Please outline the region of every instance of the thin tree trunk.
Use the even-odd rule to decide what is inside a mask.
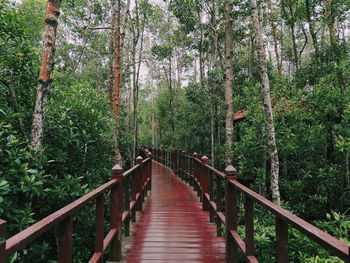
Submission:
[[[299,64],[297,46],[296,42],[295,29],[295,19],[293,7],[291,1],[288,1],[288,7],[290,15],[290,19],[289,17],[290,22],[289,25],[291,30],[291,34],[293,47],[293,53],[294,57],[293,60],[296,69],[298,69]],[[283,4],[284,1],[282,0],[282,10],[284,14],[288,17],[288,15]]]
[[[284,25],[282,21],[281,25],[280,36],[280,49],[281,51],[284,50]],[[281,60],[280,61],[282,69],[283,69],[283,57],[281,53],[281,58],[280,58]]]
[[[270,21],[272,32],[273,39],[274,43],[274,50],[276,58],[277,63],[277,67],[278,73],[281,77],[282,74],[282,67],[280,59],[280,54],[278,45],[277,34],[277,29],[275,19],[275,13],[274,9],[272,5],[272,0],[269,0],[268,5],[269,5]]]
[[[214,115],[214,111],[213,106],[212,104],[211,115],[211,159],[215,167],[215,132]]]
[[[256,0],[252,0],[252,22],[254,26],[256,47],[257,47],[259,63],[260,72],[262,84],[262,89],[263,101],[268,127],[269,149],[271,157],[271,185],[272,199],[275,204],[280,204],[279,179],[279,160],[276,142],[275,135],[275,131],[272,108],[270,92],[270,85],[269,78],[267,73],[266,52],[264,45],[263,47],[262,30],[260,20],[258,15],[257,4]]]
[[[14,107],[15,112],[18,114],[16,117],[17,118],[20,129],[23,136],[26,137],[27,135],[25,129],[24,123],[21,115],[20,114],[20,110],[18,102],[15,88],[13,85],[13,84],[12,80],[7,80],[0,77],[0,82],[1,82],[9,88]]]
[[[175,119],[174,102],[174,95],[172,79],[173,72],[172,67],[172,61],[173,51],[171,48],[170,53],[168,58],[169,62],[169,102],[171,114],[171,131],[174,132],[175,132]],[[171,45],[171,37],[170,18],[170,14],[168,17],[168,24],[169,28],[168,33],[168,43],[170,47]]]
[[[113,71],[114,78],[113,81],[113,112],[115,124],[115,129],[114,133],[116,142],[115,155],[115,159],[117,163],[121,163],[122,159],[120,154],[118,142],[119,134],[119,101],[121,86],[121,41],[120,18],[120,0],[116,0],[114,7],[114,11],[113,13],[115,17],[113,18],[114,23],[113,27],[114,47]]]
[[[172,132],[175,132],[175,115],[173,103],[173,99],[174,95],[173,92],[172,75],[172,52],[171,50],[168,60],[169,58],[169,98],[170,96],[169,101],[171,113],[171,126]]]
[[[291,26],[291,31],[293,47],[294,59],[294,63],[297,70],[299,66],[299,64],[298,53],[297,48],[295,32],[295,24],[296,23],[292,22],[290,28]],[[292,11],[292,7],[290,7],[291,13]],[[293,19],[294,21],[294,18]]]
[[[136,47],[138,40],[138,34],[136,35],[137,39],[135,37],[135,32],[132,34],[134,35],[133,44],[132,54],[133,68],[133,75],[132,73],[133,79],[133,151],[132,160],[135,160],[136,156],[136,147],[137,141],[136,143],[137,137],[137,116],[138,90],[138,86],[136,74],[137,74],[136,69]]]
[[[200,32],[199,49],[199,66],[200,78],[200,82],[201,84],[204,78],[203,61],[202,47],[203,41],[203,27],[201,21],[201,17],[199,9],[198,12],[198,16]]]
[[[113,35],[114,33],[112,30],[111,35],[109,42],[109,47],[110,57],[111,55],[109,62],[109,70],[107,83],[108,97],[109,107],[110,105],[111,110],[113,110],[114,98],[113,94],[114,94],[113,88],[114,88],[113,82],[114,80],[114,39]],[[115,17],[115,15],[113,12],[111,22],[112,28],[115,23],[114,21]],[[115,10],[111,11],[114,12]]]
[[[320,53],[319,47],[318,45],[317,34],[316,32],[314,23],[312,19],[311,9],[310,0],[305,0],[306,14],[307,19],[309,26],[309,30],[312,40],[315,51],[316,60],[319,65],[321,64]]]
[[[44,52],[41,59],[41,64],[36,96],[36,100],[35,105],[31,130],[31,145],[36,148],[42,148],[42,143],[44,131],[44,119],[45,109],[52,81],[53,80],[51,76],[54,68],[54,62],[56,34],[58,22],[59,12],[60,0],[48,0],[45,18],[44,39],[43,48],[44,46]]]
[[[156,129],[155,126],[155,119],[153,107],[153,101],[152,103],[152,110],[151,117],[152,133],[152,147],[156,147],[155,136]]]
[[[326,14],[327,23],[329,34],[330,41],[332,45],[335,45],[336,43],[335,30],[335,23],[332,8],[333,3],[332,0],[325,0]]]
[[[350,191],[350,171],[349,156],[349,152],[346,152],[346,157],[345,162],[346,160],[346,166],[345,164],[346,171],[344,175],[345,177],[345,189],[348,191]]]
[[[233,49],[233,41],[232,36],[233,38],[232,23],[232,13],[233,5],[232,0],[226,0],[225,21],[225,30],[226,34],[225,39],[225,60],[226,76],[224,85],[225,91],[226,113],[226,142],[229,151],[226,157],[228,164],[232,163],[231,153],[232,147],[233,141],[232,143],[233,131],[233,93],[232,88],[234,76],[233,67],[232,53]]]

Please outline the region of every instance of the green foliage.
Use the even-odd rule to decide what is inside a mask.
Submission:
[[[288,244],[289,248],[289,262],[304,262],[313,263],[317,262],[321,263],[341,263],[343,261],[332,255],[316,243],[294,228],[290,227],[289,230],[289,240]],[[259,206],[257,207],[258,213],[254,221],[254,237],[256,253],[259,262],[274,262],[276,255],[276,237],[274,216],[270,213],[265,211],[261,211],[262,208]],[[347,232],[350,222],[348,216],[336,213],[335,211],[327,215],[327,219],[320,221],[311,222],[322,230],[336,237],[346,243],[350,243],[347,240]],[[239,234],[244,238],[244,225],[239,225],[238,230]],[[244,209],[241,207],[240,212]],[[282,205],[285,206],[286,202]]]
[[[6,0],[0,0],[0,78],[5,80],[11,84],[16,94],[19,109],[17,110],[13,99],[13,95],[8,85],[0,81],[0,104],[3,110],[5,106],[7,112],[15,113],[21,116],[26,127],[29,127],[31,123],[33,103],[35,95],[35,85],[37,81],[39,53],[36,46],[42,30],[43,21],[42,5],[42,1],[31,0],[25,1],[17,8],[16,5]],[[18,122],[13,118],[11,124],[16,130],[19,130]],[[23,134],[17,135],[23,138]]]
[[[16,132],[10,123],[14,116],[6,114],[2,109],[0,112],[0,153],[1,164],[0,177],[0,213],[3,219],[9,221],[9,232],[13,233],[24,229],[35,221],[35,209],[33,209],[33,199],[43,198],[43,186],[47,179],[43,172],[40,164],[40,160],[36,159],[36,153],[31,150],[24,142],[19,139]],[[23,202],[24,199],[28,202]]]
[[[81,84],[77,84],[69,87],[56,86],[53,93],[47,109],[45,146],[46,144],[46,155],[50,162],[49,169],[59,175],[83,175],[97,172],[102,173],[95,168],[102,167],[107,168],[112,162],[111,158],[114,146],[113,139],[113,119],[108,107],[106,95],[103,90],[97,90],[87,85]],[[100,182],[93,177],[91,178],[87,177],[87,183],[92,184]]]
[[[157,59],[158,60],[162,60],[167,58],[171,56],[172,51],[172,47],[171,47],[167,45],[162,45],[164,46],[158,45],[154,45],[152,48],[152,53]]]
[[[177,18],[182,25],[182,29],[187,33],[188,33],[194,30],[196,25],[197,14],[195,13],[199,12],[199,7],[197,2],[192,0],[177,0],[175,1],[171,1],[170,4],[170,9]]]
[[[94,89],[86,85],[76,85],[69,87],[56,87],[54,91],[47,110],[46,125],[45,148],[43,152],[34,152],[25,142],[18,138],[17,133],[10,123],[15,116],[0,112],[0,157],[1,161],[0,180],[0,212],[2,219],[7,220],[9,225],[9,236],[24,229],[33,223],[87,193],[107,180],[112,162],[114,144],[112,134],[114,125],[112,117],[107,104],[107,100],[104,91]],[[93,207],[89,207],[77,214],[75,220],[76,224],[75,233],[88,233],[84,236],[76,235],[74,241],[76,251],[74,252],[82,262],[88,257],[92,247],[85,244],[93,244],[94,215]],[[29,251],[27,256],[20,254],[21,260],[39,262],[43,259],[53,258],[57,234],[46,236],[46,242],[42,243],[40,239],[28,247]]]

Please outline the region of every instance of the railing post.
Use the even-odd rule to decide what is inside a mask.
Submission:
[[[58,259],[59,263],[71,263],[72,261],[72,241],[73,223],[73,219],[72,214],[65,219],[61,222],[59,229],[59,246],[58,251],[59,251],[58,255]]]
[[[186,160],[185,155],[186,153],[183,149],[181,153],[182,155],[182,177],[185,182],[186,180]]]
[[[174,150],[171,152],[172,158],[172,168],[175,174],[176,174],[177,167],[176,160],[176,150]]]
[[[95,241],[95,252],[98,253],[103,253],[103,249],[104,229],[104,195],[103,193],[97,197],[96,202],[96,208],[95,215],[96,213]],[[103,261],[102,257],[99,262],[103,262]]]
[[[210,200],[207,199],[205,195],[206,194],[208,194],[208,172],[206,168],[206,167],[208,164],[208,158],[207,156],[203,156],[201,159],[201,184],[203,195],[203,211],[208,211],[209,209],[209,204]]]
[[[0,263],[6,263],[7,259],[6,252],[6,240],[2,241],[0,241]],[[6,233],[7,229],[7,222],[3,220],[0,219],[0,238],[5,238]]]
[[[190,183],[190,169],[189,160],[190,160],[188,155],[186,155],[185,158],[185,166],[186,182],[189,183]]]
[[[111,243],[110,254],[110,261],[117,261],[121,260],[122,236],[122,208],[123,210],[122,201],[122,197],[123,171],[122,167],[117,163],[112,169],[112,179],[118,180],[117,184],[111,188],[111,194],[111,229],[116,229],[117,233]]]
[[[194,158],[189,158],[189,182],[190,186],[192,186],[193,188],[194,184],[194,175],[193,170]]]
[[[222,177],[218,176],[216,178],[216,209],[217,213],[221,212],[223,211],[222,198]],[[221,228],[222,224],[221,220],[217,217],[216,219],[217,223],[217,234],[218,236],[222,236],[222,233]]]
[[[168,166],[168,150],[166,149],[164,149],[165,159],[165,166]]]
[[[276,243],[277,241],[276,247],[277,251],[276,262],[279,263],[287,263],[289,262],[288,255],[288,224],[282,219],[276,216]]]
[[[182,152],[180,149],[178,152],[179,163],[178,176],[180,178],[182,178],[182,168],[183,170],[182,161],[183,161],[182,158]]]
[[[130,178],[131,184],[131,195],[132,201],[134,201],[136,200],[136,196],[138,187],[137,182],[137,175],[136,171],[131,174],[130,173],[131,179]],[[136,209],[135,205],[133,210],[132,208],[131,214],[131,218],[132,222],[136,222]]]
[[[212,172],[211,171],[207,171],[207,179],[208,185],[209,201],[213,201],[214,199],[214,176]],[[214,222],[214,212],[210,205],[209,207],[210,221],[210,222]]]
[[[177,148],[176,153],[176,173],[180,178],[180,167],[181,169],[180,162],[180,152]]]
[[[198,188],[199,176],[199,171],[198,162],[195,160],[198,159],[198,154],[196,152],[192,155],[194,156],[193,163],[193,176],[194,186],[197,193],[198,198],[199,197],[201,196],[200,193],[200,189]]]
[[[150,157],[148,172],[148,178],[150,178],[149,187],[149,188],[147,189],[152,190],[152,154],[150,151],[148,154],[149,159]]]
[[[246,251],[246,255],[249,256],[254,256],[255,253],[254,248],[254,203],[252,199],[247,196],[245,198],[245,237]]]
[[[135,178],[137,186],[137,193],[141,193],[139,194],[141,195],[139,201],[136,206],[136,211],[142,211],[142,207],[143,197],[142,189],[144,182],[144,173],[142,165],[143,158],[140,156],[139,155],[136,159],[135,163],[136,165],[140,165],[138,169],[134,172],[136,172],[136,178]]]
[[[226,262],[233,263],[238,263],[238,250],[237,246],[230,233],[232,231],[237,231],[238,219],[238,194],[236,189],[230,184],[229,180],[236,180],[236,169],[232,165],[228,165],[225,170],[226,176],[225,187],[226,209],[226,224],[225,228],[226,236]]]
[[[171,168],[170,159],[171,161],[170,156],[171,151],[170,150],[166,150],[167,154],[167,166]]]
[[[186,182],[187,180],[186,175],[187,177],[186,172],[186,159],[185,155],[186,153],[183,149],[181,153],[182,155],[182,179]]]

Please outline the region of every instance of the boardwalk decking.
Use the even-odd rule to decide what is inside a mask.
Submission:
[[[215,225],[209,222],[209,216],[207,212],[203,212],[201,204],[193,189],[173,174],[173,171],[156,162],[153,162],[152,185],[152,190],[144,206],[144,211],[141,216],[140,221],[136,223],[130,246],[126,251],[125,262],[179,262],[225,262],[224,248],[225,244],[224,239],[216,236],[216,229]]]

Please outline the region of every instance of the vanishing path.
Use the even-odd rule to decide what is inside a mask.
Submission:
[[[225,262],[225,243],[224,238],[216,236],[216,228],[215,224],[209,223],[209,213],[202,211],[202,206],[195,192],[192,188],[176,176],[172,170],[158,163],[153,161],[152,184],[152,190],[144,205],[144,209],[139,222],[135,223],[132,239],[131,246],[126,252],[126,262],[189,262]]]

